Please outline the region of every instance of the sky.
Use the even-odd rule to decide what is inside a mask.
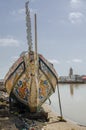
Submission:
[[[38,52],[42,54],[46,59],[53,63],[56,70],[59,76],[66,75],[68,75],[70,67],[72,67],[74,71],[74,74],[78,74],[81,75],[86,74],[86,0],[35,0],[30,0],[29,6],[31,14],[32,37],[33,45],[34,47],[34,13],[37,13],[37,22],[38,42]],[[0,0],[0,79],[4,78],[9,69],[23,51],[27,51],[28,50],[26,34],[26,21],[25,8],[25,4],[26,0]]]

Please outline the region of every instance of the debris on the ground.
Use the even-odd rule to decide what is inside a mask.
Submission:
[[[52,112],[50,108],[47,104],[44,104],[39,112],[34,114],[28,113],[30,112],[26,110],[20,111],[19,110],[17,107],[17,105],[15,106],[14,104],[12,111],[9,110],[9,96],[6,92],[2,91],[0,91],[0,130],[73,130],[71,129],[78,130],[86,130],[86,127],[79,126],[75,124],[68,122],[61,122],[59,119],[59,118],[56,113]]]

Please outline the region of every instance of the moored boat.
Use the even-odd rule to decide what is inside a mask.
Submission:
[[[29,108],[30,112],[37,112],[40,108],[43,103],[55,92],[55,90],[57,83],[58,77],[56,72],[52,64],[45,59],[42,55],[37,52],[37,32],[36,17],[36,13],[35,16],[35,51],[32,50],[32,45],[31,28],[30,11],[28,8],[28,2],[26,2],[26,17],[27,35],[27,39],[29,47],[27,52],[21,54],[19,58],[12,66],[9,70],[5,77],[5,85],[6,89],[10,96],[11,95],[13,94],[16,97],[19,102],[23,104]]]

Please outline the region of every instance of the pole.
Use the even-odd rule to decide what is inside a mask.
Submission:
[[[34,14],[35,24],[34,22],[35,26],[35,53],[36,57],[35,57],[37,61],[37,21],[36,14]]]
[[[64,120],[63,119],[62,108],[61,104],[61,100],[60,95],[58,81],[57,83],[57,88],[58,94],[59,104],[60,110],[60,114],[61,118],[60,116],[60,121]]]

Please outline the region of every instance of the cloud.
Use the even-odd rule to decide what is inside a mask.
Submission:
[[[25,14],[25,8],[23,8],[18,10],[14,10],[9,14],[14,15],[20,15]]]
[[[77,59],[74,59],[66,61],[66,63],[70,64],[73,63],[80,63],[84,62],[80,59],[76,58]]]
[[[75,59],[67,60],[66,62],[67,64],[71,64],[74,63],[72,64],[77,63],[82,63],[84,61],[82,60],[77,58]]]
[[[60,62],[58,60],[54,59],[50,60],[47,60],[50,62],[54,64],[59,64]]]
[[[72,12],[70,13],[69,14],[69,20],[72,24],[81,23],[82,23],[84,19],[84,15],[80,12]]]
[[[13,38],[9,37],[10,38],[0,38],[0,46],[7,47],[18,47],[20,43],[19,42],[19,41]]]
[[[12,10],[14,11],[10,12],[10,14],[17,17],[20,16],[24,16],[26,14],[25,9],[26,8],[22,8],[18,10]],[[37,12],[37,9],[34,9],[30,8],[30,13],[33,14]]]
[[[23,9],[18,10],[18,14],[22,14],[25,13],[25,8],[21,8]]]
[[[71,0],[70,3],[71,7],[75,9],[77,9],[81,7],[83,3],[82,0]]]
[[[78,63],[82,63],[82,60],[80,59],[73,59],[72,62]]]

